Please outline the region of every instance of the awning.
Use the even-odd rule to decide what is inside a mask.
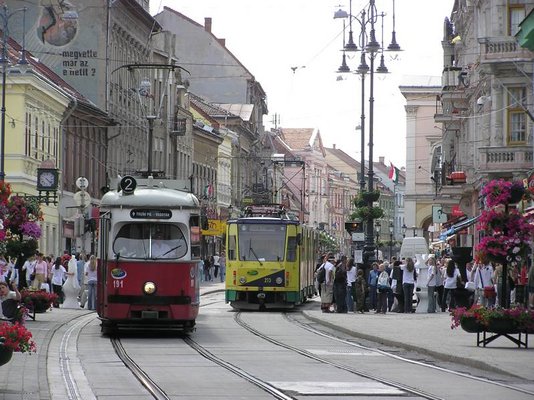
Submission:
[[[446,240],[448,236],[451,236],[468,227],[474,224],[479,219],[480,215],[478,216],[464,220],[451,227],[447,230],[441,233],[439,237],[440,240]]]

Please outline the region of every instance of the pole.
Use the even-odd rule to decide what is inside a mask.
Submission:
[[[2,23],[2,93],[1,116],[0,135],[1,139],[0,154],[1,158],[0,165],[0,182],[5,181],[5,123],[6,109],[5,105],[6,101],[6,69],[8,61],[7,54],[8,18],[9,20],[7,4],[2,7],[2,15],[1,13]]]
[[[362,80],[361,97],[361,145],[360,180],[360,190],[362,193],[365,189],[365,150],[364,152],[365,146],[365,73],[362,73],[361,76]]]
[[[147,116],[146,119],[147,119],[149,128],[148,133],[148,147],[147,168],[147,176],[150,176],[152,173],[152,163],[153,141],[153,133],[154,121],[156,118],[156,116]]]

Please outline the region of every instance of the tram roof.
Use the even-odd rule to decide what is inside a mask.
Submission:
[[[198,199],[191,193],[181,191],[174,189],[154,187],[140,187],[130,194],[125,194],[121,191],[111,191],[106,193],[101,200],[101,207],[113,208],[120,207],[145,207],[190,208],[199,208],[200,205]]]

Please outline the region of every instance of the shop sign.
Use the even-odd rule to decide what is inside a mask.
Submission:
[[[208,219],[208,229],[202,230],[202,235],[205,236],[221,236],[224,234],[226,227],[226,222],[221,220],[215,219]]]

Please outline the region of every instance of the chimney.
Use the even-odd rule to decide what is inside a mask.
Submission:
[[[225,47],[225,39],[217,39],[218,42],[224,47]]]
[[[383,156],[379,156],[379,163],[381,164],[385,164],[385,157]]]
[[[205,31],[211,33],[212,29],[212,18],[210,17],[205,17],[205,23],[204,28],[205,26]]]
[[[335,142],[333,145],[333,149],[336,149],[336,145]]]

